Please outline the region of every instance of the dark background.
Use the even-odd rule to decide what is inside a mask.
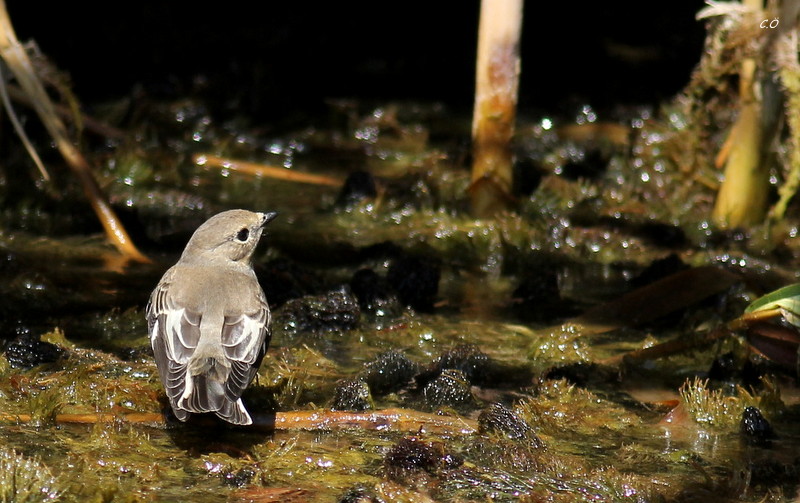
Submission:
[[[471,111],[479,6],[479,1],[439,2],[252,2],[236,1],[201,3],[159,1],[87,3],[11,1],[6,4],[20,41],[36,40],[42,51],[71,76],[77,96],[86,103],[129,95],[136,85],[152,94],[181,95],[199,74],[207,78],[207,89],[220,98],[229,98],[246,113],[268,122],[283,114],[322,108],[325,98],[352,98],[381,101],[406,99],[442,102],[457,111]],[[702,52],[703,25],[693,19],[702,1],[671,2],[668,10],[656,10],[650,2],[624,0],[611,2],[527,2],[524,12],[520,108],[554,113],[587,102],[599,110],[617,104],[652,104],[672,96],[685,85]],[[632,49],[636,57],[620,56],[614,46]]]

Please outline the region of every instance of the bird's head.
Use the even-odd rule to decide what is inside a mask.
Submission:
[[[237,209],[223,212],[212,217],[201,225],[194,233],[184,251],[181,260],[200,260],[216,262],[249,262],[258,243],[265,225],[276,217],[277,213],[273,212],[263,213]]]

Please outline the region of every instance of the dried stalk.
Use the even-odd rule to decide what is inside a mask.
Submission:
[[[24,147],[33,161],[45,181],[50,181],[50,176],[45,167],[38,153],[27,135],[12,106],[5,75],[0,70],[0,96],[3,106],[7,113],[13,127],[22,142]]]
[[[145,262],[149,261],[134,245],[124,227],[107,201],[92,173],[88,162],[69,139],[64,125],[57,113],[26,52],[18,40],[7,12],[4,0],[0,0],[0,56],[6,63],[24,92],[29,98],[34,108],[68,165],[80,182],[89,201],[104,228],[107,236],[118,250],[130,259]]]
[[[125,138],[126,134],[123,130],[119,129],[90,116],[81,115],[82,126],[87,130],[107,138],[120,140]],[[13,100],[31,108],[35,106],[28,95],[19,88],[10,84],[5,85],[9,97]],[[54,104],[54,109],[59,116],[66,119],[75,118],[75,114],[72,108],[58,104]]]
[[[727,156],[725,167],[724,180],[719,190],[712,214],[713,221],[722,228],[732,228],[757,224],[763,220],[768,204],[769,174],[763,161],[764,137],[762,118],[762,104],[758,96],[756,74],[758,63],[754,58],[746,58],[741,61],[739,76],[739,90],[740,112],[723,149]],[[763,0],[745,0],[744,4],[751,9],[759,11],[763,9]]]
[[[343,181],[337,178],[327,176],[304,173],[273,166],[237,160],[206,154],[196,154],[193,159],[196,164],[204,166],[211,166],[255,176],[261,176],[276,179],[301,183],[339,187],[343,184]]]
[[[770,221],[775,222],[782,221],[789,203],[800,188],[800,62],[797,51],[798,43],[798,33],[797,29],[793,29],[776,42],[775,47],[776,59],[778,63],[780,77],[786,99],[786,121],[789,129],[788,146],[790,147],[788,159],[790,170],[778,191],[780,197],[770,211]]]
[[[473,155],[471,201],[473,213],[479,217],[487,217],[509,206],[512,187],[512,155],[511,142],[513,137],[520,66],[519,45],[522,17],[522,0],[482,0],[481,5],[476,76],[476,89],[472,129]]]

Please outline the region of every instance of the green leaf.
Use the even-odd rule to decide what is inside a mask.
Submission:
[[[793,325],[800,327],[800,283],[786,286],[765,295],[755,300],[745,309],[745,313],[751,313],[765,310],[776,309],[780,309],[782,314],[787,321]]]

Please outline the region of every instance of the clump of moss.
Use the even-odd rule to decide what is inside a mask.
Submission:
[[[586,344],[583,337],[583,327],[576,324],[567,324],[546,333],[537,333],[532,341],[529,352],[532,360],[542,364],[551,364],[555,362],[566,362],[571,363],[589,360]]]
[[[25,503],[37,503],[59,501],[64,491],[61,482],[51,472],[49,468],[37,459],[25,457],[13,450],[4,448],[0,450],[0,500],[4,502]]]
[[[53,387],[45,389],[35,393],[32,393],[27,403],[31,417],[30,425],[38,427],[55,424],[56,415],[60,412],[63,405],[62,399],[63,395],[61,389]]]
[[[590,435],[596,435],[598,428],[615,431],[619,431],[641,423],[641,418],[623,407],[600,397],[590,391],[577,387],[563,380],[545,380],[537,387],[536,396],[523,400],[518,404],[517,409],[521,417],[538,432],[559,437],[563,437],[566,432]]]
[[[447,450],[444,444],[438,441],[428,441],[415,436],[401,438],[390,450],[384,460],[384,468],[387,478],[393,481],[414,487],[424,487],[432,483],[431,479],[436,477],[446,470],[456,468],[463,464],[463,459]]]
[[[332,410],[349,411],[362,411],[374,408],[368,384],[363,379],[345,379],[338,382],[335,388],[333,400],[331,407]]]
[[[470,384],[466,377],[464,372],[456,369],[444,369],[440,375],[426,384],[423,389],[423,393],[425,404],[430,408],[434,410],[440,407],[452,407],[456,409],[465,411],[474,406],[475,401],[470,388]]]
[[[531,426],[523,420],[519,413],[500,403],[491,403],[479,416],[478,420],[481,433],[487,433],[494,432],[512,440],[523,440],[529,445],[534,448],[542,448],[544,445]]]
[[[740,386],[736,387],[735,394],[729,395],[721,390],[713,390],[708,387],[708,380],[695,379],[691,381],[687,380],[679,390],[682,402],[695,422],[711,428],[726,431],[735,431],[739,428],[742,415],[746,408],[751,407],[759,408],[766,416],[777,413],[783,406],[778,389],[768,380],[764,380],[764,390],[757,394],[752,394]]]
[[[351,291],[349,286],[343,286],[338,289],[332,290],[322,295],[310,295],[288,301],[275,315],[275,327],[286,334],[293,334],[308,332],[315,334],[338,333],[345,332],[358,326],[361,315],[358,301]]]
[[[364,364],[360,375],[367,383],[371,392],[376,395],[380,396],[399,391],[410,383],[413,378],[418,372],[418,365],[401,352],[397,350],[391,349],[380,354],[373,360]]]
[[[272,405],[279,410],[289,410],[308,403],[323,403],[329,400],[333,393],[334,387],[337,381],[346,376],[338,370],[335,363],[307,345],[280,351],[279,355],[267,354],[260,368],[259,375],[259,383],[268,388],[272,395]]]

